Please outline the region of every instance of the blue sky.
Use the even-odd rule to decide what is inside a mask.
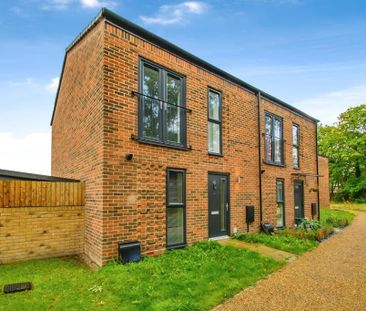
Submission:
[[[50,121],[58,79],[60,75],[65,48],[73,39],[91,20],[103,5],[123,16],[219,67],[320,119],[324,123],[334,123],[338,114],[347,108],[366,102],[366,2],[354,0],[272,0],[194,1],[82,0],[5,0],[0,2],[0,112],[0,168],[15,169],[46,174],[50,172]]]

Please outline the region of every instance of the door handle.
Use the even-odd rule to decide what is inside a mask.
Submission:
[[[211,211],[211,215],[219,215],[219,211]]]
[[[226,210],[228,213],[229,207],[229,203],[226,203]]]

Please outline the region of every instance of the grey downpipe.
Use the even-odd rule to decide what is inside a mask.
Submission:
[[[260,217],[260,221],[262,224],[263,219],[262,202],[262,164],[261,145],[261,97],[261,92],[257,92],[258,104],[258,154],[259,174],[259,197]]]
[[[318,221],[320,221],[320,197],[319,180],[319,169],[318,152],[318,125],[317,122],[315,127],[316,133],[315,132],[316,143],[316,163],[317,181],[317,189],[318,189],[317,193],[317,197],[318,213]]]

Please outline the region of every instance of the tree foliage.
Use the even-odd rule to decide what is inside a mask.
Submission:
[[[366,199],[366,104],[348,109],[338,117],[338,122],[333,125],[319,126],[318,137],[319,153],[329,158],[330,180],[330,189],[333,199],[338,200],[362,201]]]

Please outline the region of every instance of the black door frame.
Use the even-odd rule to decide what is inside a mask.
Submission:
[[[227,230],[226,235],[228,235],[229,236],[231,231],[230,228],[231,211],[230,204],[230,173],[225,173],[213,171],[208,171],[207,180],[208,198],[209,196],[209,175],[214,175],[225,176],[227,180],[227,186],[226,193],[228,206],[227,217]],[[209,224],[210,219],[210,215],[209,198],[208,199],[208,203],[207,207],[208,215],[208,223],[207,229],[208,237],[211,238],[210,235],[210,222]],[[216,237],[211,237],[214,238]]]
[[[296,222],[296,218],[297,220],[295,206],[296,205],[295,198],[295,185],[297,184],[301,184],[301,190],[302,188],[301,197],[301,205],[302,209],[301,214],[302,217],[300,218],[304,218],[305,216],[304,196],[304,181],[302,180],[294,180],[293,184],[294,198],[294,212],[295,224]]]

